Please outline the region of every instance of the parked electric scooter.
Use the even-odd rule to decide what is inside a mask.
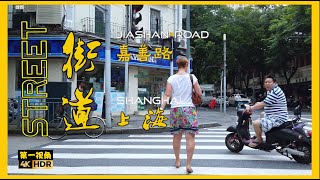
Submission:
[[[279,153],[289,158],[294,160],[299,163],[307,164],[311,163],[311,131],[304,130],[303,127],[307,124],[301,121],[301,109],[298,105],[294,110],[295,117],[290,121],[284,123],[279,127],[274,128],[267,132],[266,133],[266,140],[261,144],[256,147],[252,147],[248,146],[251,140],[252,140],[256,137],[250,137],[249,125],[252,124],[251,117],[252,112],[243,108],[242,109],[238,109],[237,114],[238,118],[237,125],[231,126],[227,128],[227,131],[232,132],[225,137],[225,143],[228,149],[232,152],[238,153],[242,150],[244,146],[269,152],[275,149]]]

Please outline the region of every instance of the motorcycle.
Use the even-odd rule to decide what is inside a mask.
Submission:
[[[280,127],[276,127],[265,133],[267,139],[262,143],[255,147],[250,147],[249,144],[256,136],[250,137],[249,125],[252,124],[251,116],[252,112],[243,108],[237,111],[238,120],[236,125],[228,127],[226,131],[232,132],[225,137],[225,143],[228,149],[232,152],[238,153],[242,150],[244,146],[268,152],[275,150],[279,153],[287,157],[292,160],[293,158],[297,163],[307,164],[311,164],[311,138],[312,134],[311,131],[304,130],[303,127],[307,124],[301,121],[301,109],[298,105],[294,110],[295,117],[290,121],[285,122]]]

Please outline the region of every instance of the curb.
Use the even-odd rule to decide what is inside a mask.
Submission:
[[[151,128],[147,131],[143,130],[145,129],[137,128],[126,129],[112,128],[106,128],[106,131],[102,134],[138,134],[153,133],[170,132],[170,128],[168,127],[164,128]],[[200,129],[203,128],[221,126],[221,124],[217,123],[207,123],[205,124],[199,124],[198,128]],[[21,131],[21,129],[9,129],[8,132],[9,135],[15,135],[22,134]],[[78,131],[70,131],[69,130],[68,135],[75,135],[84,134],[84,131],[82,130]],[[57,131],[57,133],[61,133],[61,131]]]

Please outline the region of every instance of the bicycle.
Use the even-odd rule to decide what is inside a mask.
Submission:
[[[53,140],[57,140],[61,139],[65,136],[67,135],[66,126],[65,122],[64,121],[64,117],[66,118],[67,122],[73,122],[70,124],[74,125],[74,121],[71,120],[73,120],[69,115],[66,110],[66,106],[60,105],[59,104],[56,114],[57,118],[53,118],[53,119],[49,121],[48,126],[49,126],[48,131],[48,137]],[[95,125],[99,125],[99,128],[95,129],[83,129],[86,136],[90,138],[96,138],[100,137],[103,133],[105,131],[106,127],[105,123],[103,119],[97,116],[92,116],[91,118],[90,116],[86,124],[88,126]]]

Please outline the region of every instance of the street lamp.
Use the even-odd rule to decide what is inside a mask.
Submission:
[[[224,50],[224,115],[226,115],[226,65],[227,67],[226,62],[226,34],[223,34]]]
[[[223,80],[222,82],[223,78],[223,70],[221,73],[220,80],[221,78],[220,89],[220,112],[222,112],[222,88]]]

